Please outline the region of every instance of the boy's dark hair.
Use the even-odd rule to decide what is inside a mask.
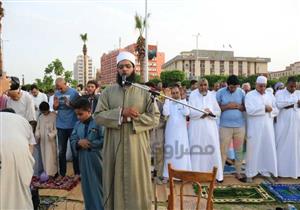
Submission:
[[[50,109],[50,107],[48,103],[44,101],[40,103],[39,108],[40,111],[49,111]]]
[[[175,83],[176,84],[171,85],[171,89],[175,88],[179,88],[180,90],[180,85]]]
[[[10,108],[5,108],[1,110],[0,111],[1,112],[7,112],[12,113],[16,113],[14,109]]]
[[[35,89],[39,90],[36,84],[32,84],[30,87],[31,92],[33,89]]]
[[[78,97],[72,104],[72,107],[75,109],[82,109],[86,111],[90,111],[91,107],[91,105],[87,98],[80,96],[82,97]]]
[[[190,82],[190,86],[191,86],[197,83],[199,81],[195,80],[191,80]]]
[[[82,91],[83,89],[83,84],[78,84],[77,87],[79,87]]]
[[[153,88],[155,88],[155,84],[153,82],[149,81],[144,84],[147,86]]]
[[[231,75],[229,76],[228,76],[227,80],[227,84],[230,85],[236,85],[240,84],[238,77],[235,75]]]
[[[16,77],[12,76],[11,78],[10,76],[11,82],[10,90],[16,90],[20,88],[20,81],[18,77]]]
[[[287,84],[291,82],[296,83],[297,81],[295,77],[294,76],[290,76],[289,78],[288,76],[287,83]]]
[[[89,80],[87,83],[87,85],[90,84],[96,85],[95,86],[97,89],[99,86],[97,81],[95,80]]]

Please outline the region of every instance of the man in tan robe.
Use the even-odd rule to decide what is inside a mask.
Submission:
[[[149,130],[158,125],[160,114],[156,104],[152,102],[150,95],[148,92],[139,88],[122,83],[122,76],[126,76],[128,81],[134,81],[134,72],[135,56],[128,52],[121,52],[117,58],[117,66],[118,70],[117,79],[118,84],[107,87],[103,92],[97,105],[95,112],[95,119],[97,123],[105,127],[103,154],[103,184],[104,192],[103,200],[105,210],[151,210],[151,201],[152,195],[150,149]]]

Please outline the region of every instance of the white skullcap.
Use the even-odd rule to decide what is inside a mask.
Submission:
[[[264,76],[258,76],[256,80],[256,83],[261,84],[267,84],[267,78]]]
[[[134,64],[135,66],[135,55],[132,54],[132,53],[125,51],[123,51],[119,53],[117,57],[117,64],[122,61],[124,60],[128,60]]]

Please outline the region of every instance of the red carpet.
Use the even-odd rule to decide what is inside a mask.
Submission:
[[[51,177],[48,181],[44,182],[39,181],[39,177],[35,177],[35,175],[32,179],[31,183],[32,187],[38,188],[41,189],[60,189],[69,191],[73,189],[80,181],[80,179],[69,176],[63,177],[65,178],[61,180],[51,179]]]

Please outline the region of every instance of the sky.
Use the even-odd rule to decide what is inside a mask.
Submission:
[[[188,51],[196,48],[196,41],[195,34],[200,33],[199,42],[199,49],[216,50],[233,50],[235,56],[256,57],[264,57],[271,58],[269,65],[269,71],[283,70],[292,63],[300,60],[300,0],[148,0],[149,24],[148,35],[150,44],[158,44],[158,50],[164,52],[167,61],[183,51]],[[45,67],[55,59],[60,59],[67,70],[73,70],[73,65],[78,55],[82,53],[82,42],[80,38],[81,33],[88,33],[88,53],[92,58],[95,69],[100,68],[101,55],[119,47],[119,37],[121,37],[121,46],[124,47],[136,41],[138,34],[134,27],[134,14],[145,15],[145,0],[2,0],[5,13],[2,36],[3,42],[4,69],[8,74],[20,77],[24,74],[26,83],[31,83],[37,78],[42,78]],[[227,46],[231,45],[232,49]]]

